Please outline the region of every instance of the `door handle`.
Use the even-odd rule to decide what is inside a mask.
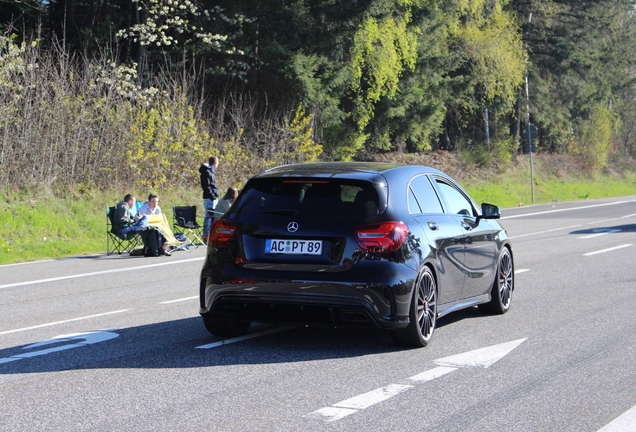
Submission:
[[[432,221],[427,221],[427,223],[430,229],[434,231],[439,229],[439,225],[436,223]]]

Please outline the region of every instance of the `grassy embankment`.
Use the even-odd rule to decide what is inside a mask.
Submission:
[[[20,191],[2,190],[0,204],[0,265],[37,260],[104,253],[106,249],[105,205],[113,205],[121,199],[124,191],[111,191],[101,192],[69,187],[63,191]],[[591,178],[575,170],[569,170],[537,161],[534,171],[536,204],[558,201],[568,201],[619,196],[636,195],[636,172],[627,171],[601,174]],[[522,158],[498,175],[470,172],[452,173],[468,191],[478,203],[487,202],[496,204],[503,208],[532,204],[529,169]],[[200,190],[193,188],[192,190],[159,191],[161,198],[160,205],[172,223],[172,205],[196,205],[201,208]],[[144,200],[148,192],[133,191],[139,199]]]
[[[126,191],[108,191],[104,192],[90,191],[69,188],[63,191],[42,191],[34,192],[1,190],[0,211],[0,265],[28,261],[104,253],[106,249],[106,205],[111,206],[122,200]],[[200,190],[160,192],[160,206],[172,224],[172,207],[178,205],[196,205],[201,208]],[[130,191],[141,201],[147,200],[147,192]]]

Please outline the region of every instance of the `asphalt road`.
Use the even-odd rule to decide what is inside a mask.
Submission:
[[[389,335],[379,330],[347,330],[253,325],[250,337],[226,340],[209,336],[198,316],[198,274],[203,261],[203,248],[166,257],[90,256],[5,266],[0,266],[0,431],[409,431],[522,431],[623,432],[636,430],[636,261],[636,197],[504,209],[502,223],[513,240],[516,269],[516,288],[510,313],[500,316],[485,316],[475,308],[441,318],[431,346],[421,349],[395,348]]]

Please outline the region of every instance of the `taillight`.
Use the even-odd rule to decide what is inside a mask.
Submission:
[[[408,229],[407,225],[401,222],[390,221],[377,223],[361,226],[356,229],[355,234],[358,243],[364,252],[378,253],[379,252],[393,252],[400,248],[406,240],[408,233]]]
[[[224,248],[226,247],[236,231],[237,224],[228,220],[218,219],[212,225],[210,229],[210,234],[208,242],[208,246],[219,248]]]

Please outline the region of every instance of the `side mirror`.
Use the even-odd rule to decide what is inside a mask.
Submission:
[[[484,219],[499,219],[500,217],[500,209],[498,206],[486,203],[482,203],[481,207],[482,213],[481,218]]]

